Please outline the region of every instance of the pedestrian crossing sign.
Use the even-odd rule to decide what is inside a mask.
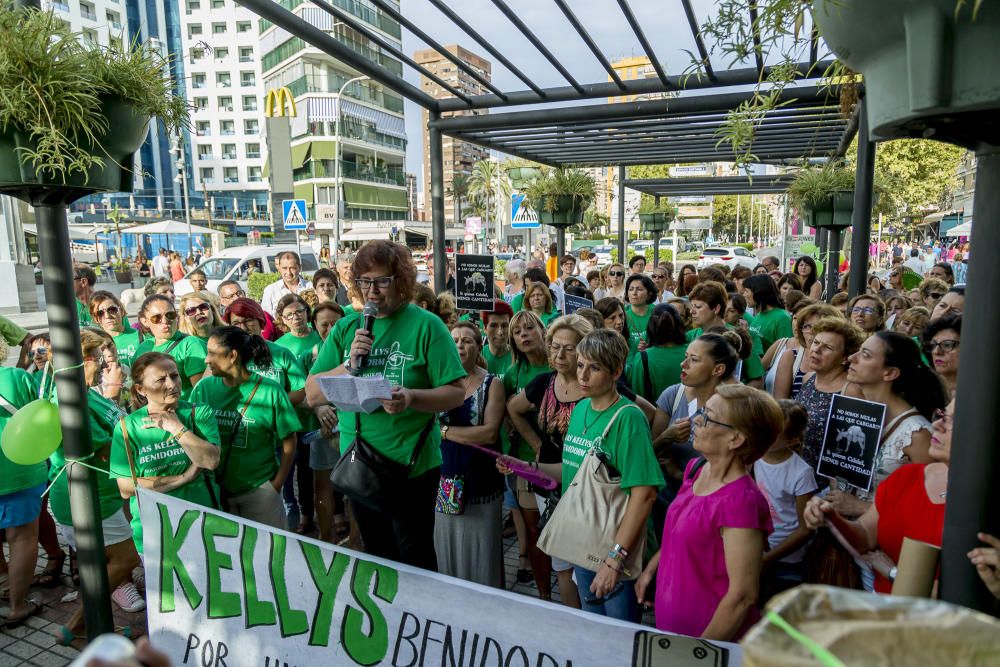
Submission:
[[[513,193],[512,200],[511,227],[515,229],[530,229],[539,228],[540,224],[537,213],[533,211],[527,201],[526,195],[522,193]]]
[[[289,200],[282,200],[284,231],[298,231],[307,229],[306,206],[306,199],[287,199]]]

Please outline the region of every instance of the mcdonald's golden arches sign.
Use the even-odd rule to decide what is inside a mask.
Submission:
[[[273,89],[268,91],[264,102],[264,112],[266,117],[279,117],[286,116],[293,117],[297,116],[297,112],[294,97],[287,87],[282,87],[278,89]],[[286,115],[286,101],[288,105],[289,112]]]

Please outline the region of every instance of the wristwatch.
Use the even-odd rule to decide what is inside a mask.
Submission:
[[[449,425],[446,424],[441,426],[440,431],[441,436],[442,440],[447,439],[447,433],[449,429]]]
[[[348,360],[344,362],[344,367],[350,375],[354,376],[358,376],[360,372],[360,369],[355,369],[351,364],[351,360],[349,357]]]
[[[898,566],[894,566],[888,571],[887,577],[889,581],[894,582],[897,577],[898,573]]]

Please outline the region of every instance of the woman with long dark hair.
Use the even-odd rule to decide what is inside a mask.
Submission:
[[[821,298],[823,290],[821,285],[818,280],[818,271],[816,263],[811,256],[801,256],[795,261],[792,272],[798,276],[802,282],[802,290],[809,297],[817,300]]]
[[[686,279],[689,276],[693,276],[696,283],[698,274],[696,267],[691,264],[685,264],[680,268],[676,283],[677,288],[675,291],[676,296],[681,297],[687,297],[691,286]]]
[[[271,354],[267,343],[261,336],[253,336],[236,326],[225,326],[215,330],[209,339],[207,362],[212,374],[201,381],[192,393],[192,402],[211,407],[217,419],[222,440],[222,450],[219,474],[225,508],[230,513],[280,529],[285,527],[281,490],[294,458],[296,447],[296,434],[302,427],[291,402],[281,386],[251,371],[247,366],[266,367],[271,364]],[[280,465],[275,452],[280,450]]]
[[[643,274],[633,274],[626,281],[626,299],[625,314],[629,324],[628,328],[631,333],[629,340],[630,348],[630,357],[634,357],[635,352],[644,349],[649,345],[646,339],[646,328],[652,314],[653,306],[657,298],[657,290],[655,285],[649,277]]]
[[[754,308],[754,316],[749,329],[759,336],[764,350],[768,350],[775,341],[792,336],[791,318],[781,302],[779,294],[772,280],[766,276],[751,276],[743,282],[743,295],[746,299],[749,306]]]
[[[677,310],[672,305],[662,304],[655,307],[648,322],[646,331],[647,347],[633,364],[630,373],[630,387],[653,404],[666,388],[679,382],[682,371],[681,366],[688,346],[684,324]]]

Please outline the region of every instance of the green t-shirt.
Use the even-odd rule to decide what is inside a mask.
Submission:
[[[510,303],[512,309],[514,313],[516,313],[523,309],[524,293],[522,292],[513,297]]]
[[[751,330],[749,333],[751,338],[752,344],[750,355],[743,363],[742,368],[741,380],[745,382],[762,378],[764,375],[763,365],[761,359],[763,355],[762,344],[759,336]],[[686,337],[688,344],[692,342],[703,334],[703,328],[696,328],[687,332]],[[732,325],[726,324],[726,327],[732,329]]]
[[[449,384],[466,376],[450,333],[439,317],[411,303],[402,306],[390,316],[376,319],[373,328],[374,346],[360,375],[367,376],[382,374],[391,384],[412,389],[426,389]],[[382,454],[400,463],[407,463],[415,448],[419,434],[434,416],[410,409],[392,416],[380,408],[373,413],[359,415],[364,439]],[[327,372],[347,361],[354,335],[361,322],[361,316],[355,313],[339,320],[329,334],[309,375]],[[441,465],[439,429],[431,428],[428,439],[411,471],[412,478]],[[349,447],[355,436],[354,414],[340,414],[339,424],[341,452]]]
[[[117,351],[118,362],[123,365],[131,366],[136,357],[136,353],[142,342],[149,338],[149,334],[143,334],[136,330],[130,328],[113,338]]]
[[[84,326],[92,324],[92,318],[87,305],[79,300],[76,300],[77,311],[79,323],[80,326]]]
[[[323,342],[318,333],[314,330],[310,329],[309,334],[304,337],[298,337],[288,333],[285,334],[278,339],[275,344],[286,349],[298,358],[315,346]]]
[[[25,466],[12,462],[0,451],[0,495],[6,495],[45,484],[47,473],[45,462]],[[17,410],[38,398],[38,384],[25,370],[9,367],[0,367],[0,395]],[[12,415],[5,407],[0,407],[0,433],[6,427]]]
[[[182,387],[181,400],[188,400],[193,386],[190,377],[205,373],[206,367],[207,344],[196,336],[186,335],[178,331],[170,339],[159,345],[155,345],[155,340],[151,337],[146,338],[136,349],[135,358],[151,351],[168,353],[176,362],[182,379]]]
[[[87,394],[89,417],[93,451],[100,453],[104,449],[110,447],[115,427],[126,413],[116,404],[95,390],[89,390]],[[64,449],[61,445],[50,457],[49,482],[54,482],[49,493],[49,504],[57,522],[63,525],[72,526],[72,521],[67,473],[59,474],[66,463]],[[122,509],[123,502],[116,482],[108,475],[109,461],[98,454],[87,462],[105,472],[96,474],[98,498],[102,519],[106,519]]]
[[[565,494],[588,451],[596,446],[609,455],[611,465],[621,473],[620,487],[625,490],[638,486],[652,486],[658,489],[664,486],[664,479],[653,450],[650,427],[642,411],[625,397],[620,397],[616,403],[603,411],[595,412],[590,407],[590,398],[582,399],[573,409],[564,441],[562,465],[562,493]],[[603,441],[598,442],[608,423],[621,406],[631,405],[620,412]]]
[[[145,428],[143,422],[149,416],[148,407],[144,406],[126,417],[124,422],[138,477],[174,476],[183,474],[192,463],[187,454],[168,432],[158,428]],[[188,428],[201,438],[218,446],[220,442],[219,432],[214,413],[208,406],[196,406],[183,400],[178,402],[177,418]],[[171,491],[166,494],[208,507],[217,507],[218,489],[212,475],[206,472],[192,482]],[[121,421],[114,429],[109,470],[111,479],[132,478]],[[137,499],[134,494],[130,500],[131,522],[136,549],[142,554],[142,530]]]
[[[48,397],[54,390],[54,381],[51,369],[47,372],[44,370],[37,370],[33,365],[28,372],[35,385],[35,398],[44,397]]]
[[[647,306],[645,315],[639,315],[632,310],[631,304],[625,305],[625,314],[630,335],[630,348],[637,350],[640,340],[646,340],[647,337],[646,332],[648,323],[653,313],[654,305]]]
[[[496,357],[491,351],[488,344],[484,346],[482,354],[487,364],[487,370],[502,381],[512,364],[513,360],[512,350],[508,348],[506,353]]]
[[[680,382],[681,365],[687,349],[687,344],[669,347],[658,346],[646,349],[652,390],[647,396],[641,355],[637,357],[632,365],[629,378],[629,384],[634,391],[654,404],[661,393],[668,387]]]
[[[221,461],[216,475],[223,489],[229,494],[238,495],[255,489],[274,477],[279,467],[277,452],[282,440],[302,428],[295,410],[282,387],[270,380],[255,375],[238,387],[227,386],[222,378],[212,376],[204,378],[192,392],[192,401],[201,407],[210,406],[215,415],[222,444]],[[240,414],[252,393],[253,397],[241,419]],[[260,385],[254,393],[258,378]]]
[[[29,332],[5,317],[0,316],[0,335],[11,347],[19,345],[28,336]]]
[[[272,356],[272,364],[268,367],[262,369],[251,363],[246,366],[248,370],[276,383],[287,393],[304,389],[306,382],[306,373],[305,368],[299,358],[286,348],[270,341],[266,341]]]
[[[526,362],[516,361],[509,368],[503,379],[504,387],[508,401],[514,396],[522,391],[527,384],[536,377],[552,371],[547,363],[540,365],[532,365]],[[509,452],[523,460],[535,460],[537,454],[527,441],[518,436],[517,432],[512,430],[506,438],[502,437],[502,443],[503,451]]]
[[[766,312],[758,313],[750,324],[750,331],[759,337],[764,350],[770,349],[771,345],[776,341],[783,338],[789,338],[793,335],[791,317],[783,308],[772,308]]]

